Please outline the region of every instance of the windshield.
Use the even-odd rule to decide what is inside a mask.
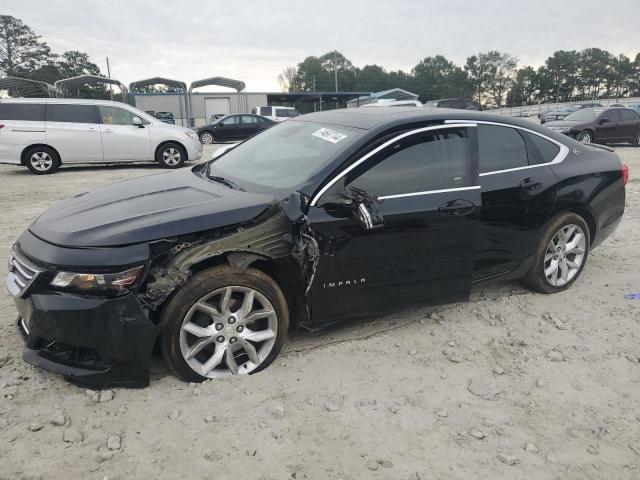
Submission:
[[[572,121],[592,121],[596,119],[603,110],[601,109],[581,109],[565,117],[565,120]]]
[[[300,185],[314,173],[329,162],[363,133],[360,129],[298,121],[287,121],[270,128],[246,141],[209,163],[209,177],[225,177],[239,183],[253,184],[271,189],[288,189]]]

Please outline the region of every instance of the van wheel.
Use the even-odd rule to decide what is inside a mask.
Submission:
[[[186,160],[187,154],[184,148],[177,143],[171,143],[163,144],[156,152],[156,161],[164,168],[173,169],[182,167]]]
[[[160,318],[163,329],[161,344],[164,357],[173,373],[185,381],[199,382],[209,379],[222,379],[234,376],[259,372],[273,362],[283,345],[288,331],[289,317],[288,308],[284,295],[274,280],[263,272],[250,268],[241,273],[226,264],[199,272],[180,288],[164,308]]]
[[[60,165],[60,160],[58,154],[51,148],[43,146],[37,146],[39,147],[34,147],[28,150],[25,155],[25,164],[32,173],[39,175],[50,174],[57,170]]]
[[[566,213],[555,218],[548,227],[537,248],[531,268],[524,279],[524,283],[533,290],[547,294],[556,293],[568,289],[578,278],[585,266],[590,248],[590,234],[588,225],[582,217],[573,213]]]

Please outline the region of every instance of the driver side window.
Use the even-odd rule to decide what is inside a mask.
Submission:
[[[395,142],[373,156],[349,173],[345,184],[365,191],[372,196],[380,197],[423,192],[470,186],[472,181],[470,166],[468,129],[459,128],[428,131],[409,136]]]
[[[124,125],[133,125],[133,119],[136,115],[126,110],[117,107],[105,106],[98,106],[99,111],[101,119],[103,124]]]

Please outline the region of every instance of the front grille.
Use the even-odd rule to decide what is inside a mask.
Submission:
[[[17,296],[23,293],[42,271],[30,262],[14,252],[9,261],[9,271],[5,280],[5,283],[9,291],[13,296]]]

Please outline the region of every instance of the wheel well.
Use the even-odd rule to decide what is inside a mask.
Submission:
[[[23,150],[20,157],[21,165],[25,166],[26,164],[26,153],[31,149],[35,147],[45,147],[54,151],[57,156],[61,164],[63,162],[59,153],[56,149],[51,146],[46,144],[39,143],[37,144],[33,144],[26,147]]]
[[[568,211],[575,214],[580,216],[584,219],[587,224],[589,228],[590,238],[590,244],[592,244],[595,237],[597,227],[596,224],[595,218],[587,209],[583,208],[573,208]]]
[[[160,149],[164,146],[168,144],[176,144],[180,146],[184,151],[186,157],[185,161],[189,161],[188,154],[188,152],[185,146],[180,142],[176,140],[168,140],[160,143],[156,148],[154,154],[154,160],[157,161],[157,157]]]

